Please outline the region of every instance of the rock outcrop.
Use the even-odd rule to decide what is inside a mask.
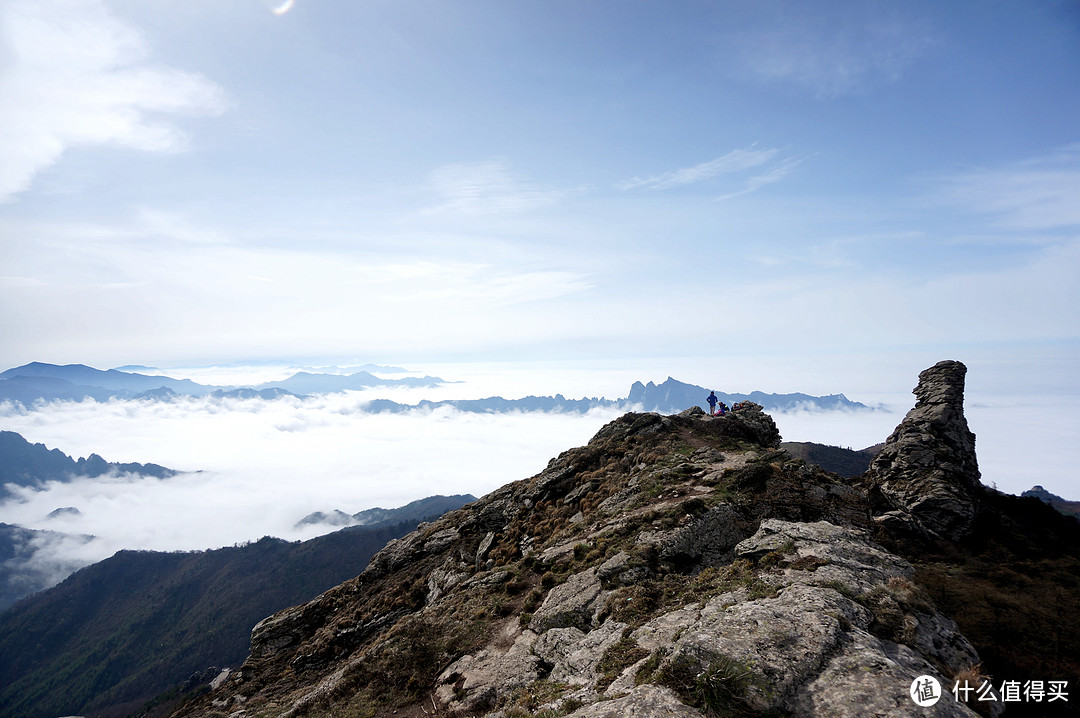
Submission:
[[[958,361],[943,361],[920,373],[914,392],[917,398],[915,406],[887,440],[884,447],[871,464],[868,477],[880,514],[878,519],[894,531],[913,530],[954,541],[960,540],[970,533],[977,511],[982,490],[975,451],[975,435],[969,430],[963,411],[966,366]]]
[[[217,689],[185,706],[180,716],[416,715],[514,717],[547,714],[578,718],[728,715],[853,716],[974,716],[946,690],[933,708],[917,709],[908,694],[916,676],[933,676],[944,686],[979,663],[978,653],[917,583],[911,563],[875,542],[876,524],[867,491],[776,449],[781,439],[772,419],[755,406],[723,417],[709,417],[697,408],[672,416],[629,413],[602,428],[588,445],[562,453],[535,477],[509,484],[387,546],[361,575],[308,603],[260,622],[253,633],[251,657]],[[881,492],[917,521],[943,536],[963,526],[955,505],[972,495],[973,443],[960,411],[963,371],[941,365],[923,374],[917,406],[891,440],[890,460],[879,464]],[[950,502],[920,500],[919,486],[933,499],[953,485]],[[942,445],[944,469],[929,460]]]

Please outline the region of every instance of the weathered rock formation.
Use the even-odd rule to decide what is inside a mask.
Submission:
[[[253,630],[251,657],[219,687],[184,707],[181,716],[415,715],[516,717],[532,715],[678,717],[710,715],[873,716],[974,716],[947,691],[933,708],[917,709],[908,694],[915,677],[933,675],[945,686],[980,662],[975,649],[915,582],[912,564],[873,541],[876,525],[866,491],[776,449],[780,439],[772,420],[755,406],[723,417],[709,417],[698,408],[673,416],[629,413],[604,427],[586,446],[564,452],[533,478],[511,483],[385,547],[361,575],[304,605],[268,617]],[[892,459],[880,465],[882,491],[918,521],[944,533],[963,524],[946,519],[951,503],[919,501],[918,485],[936,496],[974,467],[974,455],[942,453],[948,469],[937,469],[930,460],[939,442],[971,449],[970,432],[963,434],[955,367],[938,365],[920,381],[920,403],[890,441]],[[922,484],[917,468],[939,478]],[[946,493],[958,504],[966,493]]]
[[[942,361],[921,373],[914,392],[917,398],[915,406],[887,440],[885,446],[873,461],[868,476],[880,515],[877,519],[896,531],[905,528],[956,541],[969,534],[976,516],[982,489],[975,451],[975,435],[969,430],[963,411],[963,402],[966,367],[958,361]]]

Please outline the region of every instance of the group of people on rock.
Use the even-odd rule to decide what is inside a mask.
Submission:
[[[723,416],[730,411],[736,411],[745,407],[746,402],[740,402],[736,403],[730,408],[716,396],[714,391],[710,391],[707,401],[710,407],[710,416]]]

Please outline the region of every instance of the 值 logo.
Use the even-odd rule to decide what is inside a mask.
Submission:
[[[928,675],[923,675],[918,677],[912,682],[909,693],[911,698],[915,704],[921,707],[927,707],[935,705],[940,699],[942,694],[939,681],[933,677]]]

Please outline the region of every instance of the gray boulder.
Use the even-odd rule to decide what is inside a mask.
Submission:
[[[535,613],[530,623],[530,628],[539,633],[555,628],[573,627],[586,631],[593,626],[595,609],[603,605],[603,601],[598,601],[602,594],[602,588],[596,569],[589,569],[572,576],[564,583],[551,589],[544,601]]]
[[[643,648],[670,646],[660,667],[681,666],[698,677],[718,670],[747,707],[762,712],[776,711],[796,716],[912,716],[908,689],[915,676],[933,675],[945,686],[948,675],[980,662],[977,654],[951,621],[914,596],[910,564],[873,543],[862,531],[821,522],[797,523],[768,518],[754,536],[740,543],[735,553],[745,557],[785,553],[790,565],[768,578],[776,594],[747,601],[741,590],[718,596],[700,605],[689,605],[667,617],[660,617],[633,634]],[[975,716],[947,694],[926,716]]]
[[[699,711],[682,703],[676,694],[669,689],[659,686],[647,684],[634,688],[629,694],[616,699],[592,704],[581,708],[569,714],[567,718],[702,718],[703,714]]]
[[[540,678],[540,658],[531,651],[537,635],[529,630],[519,630],[517,618],[506,621],[495,642],[475,654],[467,654],[456,660],[439,675],[435,696],[452,711],[475,713],[485,710],[495,702],[498,697],[528,685]]]

